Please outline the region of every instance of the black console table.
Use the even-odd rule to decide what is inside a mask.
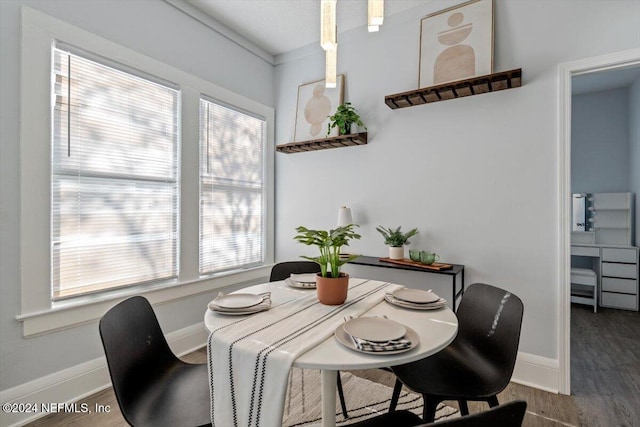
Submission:
[[[427,273],[450,276],[452,281],[452,305],[455,312],[457,308],[457,299],[463,295],[464,291],[464,265],[446,263],[452,266],[452,269],[440,270],[435,270],[418,267],[397,264],[381,261],[379,257],[363,256],[362,255],[348,263],[359,265],[378,267],[403,270],[417,271]],[[458,289],[458,275],[460,275],[460,289]]]

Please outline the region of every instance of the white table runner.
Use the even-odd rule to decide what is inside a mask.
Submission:
[[[358,316],[382,301],[386,292],[390,292],[402,286],[384,282],[351,278],[347,301],[341,306],[328,306],[318,303],[315,291],[281,303],[274,297],[274,305],[270,310],[249,316],[213,330],[208,338],[208,363],[210,379],[211,407],[211,419],[214,427],[260,426],[275,427],[281,424],[288,374],[295,358],[331,336],[346,316]]]

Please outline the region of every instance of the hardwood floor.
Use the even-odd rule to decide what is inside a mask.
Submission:
[[[637,401],[640,394],[640,313],[619,310],[601,309],[595,315],[588,306],[572,305],[571,332],[571,370],[572,396],[559,395],[512,383],[499,396],[500,402],[522,399],[527,401],[528,407],[524,422],[525,427],[583,426],[588,427],[609,427],[613,426],[640,427],[640,406]],[[41,426],[54,427],[71,426],[112,427],[126,426],[117,405],[113,392],[110,388],[80,400],[93,408],[96,404],[110,407],[110,413],[72,414],[62,413],[50,415],[27,425],[32,427]],[[394,380],[392,374],[379,370],[352,371],[357,375],[392,386]],[[183,359],[192,362],[206,362],[206,351],[202,349],[187,355]],[[470,412],[486,409],[486,404],[470,402]],[[452,406],[457,406],[457,402],[445,402]]]
[[[579,418],[585,426],[601,427],[618,426],[640,426],[640,312],[601,308],[595,314],[590,307],[573,304],[571,310],[571,376],[572,394],[578,409]]]

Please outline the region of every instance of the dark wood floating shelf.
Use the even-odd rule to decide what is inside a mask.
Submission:
[[[522,68],[508,71],[479,76],[468,79],[438,85],[386,96],[384,101],[391,109],[395,109],[469,96],[513,88],[520,87],[522,83]]]
[[[321,139],[312,140],[276,145],[276,151],[289,154],[290,153],[294,153],[327,149],[345,147],[350,146],[363,145],[367,144],[367,132],[363,132],[361,133],[343,135]]]

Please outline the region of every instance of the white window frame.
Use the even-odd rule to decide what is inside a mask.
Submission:
[[[23,336],[30,336],[67,328],[96,320],[117,302],[133,294],[144,295],[153,303],[167,302],[241,282],[267,277],[274,258],[274,109],[173,67],[27,7],[23,7],[21,52],[20,215],[21,312],[16,318],[23,323]],[[176,84],[181,89],[181,147],[179,269],[180,273],[177,279],[144,286],[136,286],[58,302],[51,302],[50,282],[51,272],[50,257],[51,143],[51,106],[52,54],[51,47],[55,40],[60,41]],[[201,93],[205,93],[229,104],[264,117],[267,124],[265,155],[266,242],[265,261],[262,266],[201,277],[198,272],[199,200],[199,178],[198,169],[199,147],[199,102]]]
[[[262,131],[262,140],[266,140],[266,119],[252,112],[243,110],[236,106],[230,105],[218,99],[212,97],[205,94],[201,94],[199,106],[203,101],[229,110],[254,118],[264,123]],[[265,221],[266,203],[265,190],[266,175],[267,171],[265,167],[265,159],[267,155],[263,145],[262,150],[262,177],[262,192],[261,197],[262,201],[261,205],[262,213],[262,226],[264,230],[266,225]],[[200,190],[199,194],[200,211],[202,215],[203,207],[202,193],[203,189],[202,170],[199,171],[200,177],[199,182]],[[199,268],[200,274],[209,274],[203,271],[202,260],[202,255],[199,250]],[[263,235],[261,247],[261,253],[264,259],[266,242]],[[233,182],[230,187],[234,187],[236,191],[240,190],[243,186]],[[202,157],[202,135],[200,135],[200,152]],[[231,268],[215,269],[223,273]],[[199,166],[202,167],[203,158],[199,158]],[[262,264],[262,261],[254,262],[248,265]],[[201,130],[204,123],[199,123]],[[199,248],[202,247],[202,241],[200,240]],[[200,231],[202,234],[202,221]],[[203,237],[200,233],[200,239]],[[202,116],[200,111],[200,117]]]

